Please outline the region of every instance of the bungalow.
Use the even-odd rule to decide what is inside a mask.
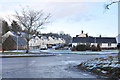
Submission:
[[[108,48],[112,49],[117,47],[117,45],[116,38],[114,37],[100,37],[102,36],[98,37],[92,37],[87,35],[89,34],[83,34],[83,30],[81,34],[76,36],[77,37],[73,37],[72,44],[72,46],[76,46],[81,44],[85,44],[86,46],[86,44],[98,46],[96,45],[99,43],[101,48]]]
[[[6,39],[3,43],[3,47],[2,45],[4,51],[7,50],[17,50],[18,47],[18,50],[23,50],[27,48],[27,43],[25,39],[21,37],[18,37],[18,41],[16,36],[9,35],[8,39],[7,37]]]
[[[28,34],[24,32],[19,32],[21,37],[25,38],[25,40],[28,36]],[[30,39],[33,37],[30,33],[29,36]]]

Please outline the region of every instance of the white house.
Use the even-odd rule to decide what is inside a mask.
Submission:
[[[116,35],[116,39],[117,43],[120,43],[120,35],[119,33],[117,37]]]
[[[57,38],[52,36],[53,37],[49,36],[48,37],[39,35],[40,36],[34,36],[31,40],[30,38],[29,44],[30,48],[40,48],[41,45],[50,45],[57,44],[61,44],[65,43],[65,40],[61,38]]]
[[[80,35],[82,35],[82,36],[77,35],[76,37],[73,37],[73,40],[72,40],[72,46],[76,46],[80,44],[90,44],[90,45],[94,45],[97,46],[97,44],[99,43],[101,48],[116,48],[117,47],[117,42],[115,37],[102,37],[100,36],[100,37],[92,37],[87,35],[85,36],[85,34],[83,34],[83,32]],[[83,34],[83,35],[82,35]],[[84,36],[83,36],[84,35]]]

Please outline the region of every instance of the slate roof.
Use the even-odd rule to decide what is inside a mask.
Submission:
[[[117,43],[116,38],[114,37],[96,37],[96,42],[99,43]]]
[[[94,42],[99,43],[117,43],[116,40],[116,38],[114,37],[73,37],[73,38],[72,42],[75,43],[96,43]]]
[[[23,38],[22,37],[18,37],[18,45],[27,45],[27,41]],[[17,37],[15,36],[8,36],[10,37],[14,40],[17,45]]]
[[[23,37],[27,37],[27,33],[23,32],[20,32],[20,33]],[[29,38],[32,38],[33,37],[30,33],[29,36]]]
[[[20,35],[13,31],[9,31],[15,35],[13,36],[20,36]]]
[[[90,37],[73,37],[73,41],[71,42],[76,43],[88,43],[86,42],[90,43],[93,43],[94,42],[94,38]]]

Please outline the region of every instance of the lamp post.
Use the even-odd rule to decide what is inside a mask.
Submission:
[[[118,61],[120,64],[120,44],[119,42],[117,46],[118,50]]]
[[[17,53],[18,51],[18,34],[17,36]]]
[[[2,53],[4,53],[3,41],[3,36],[1,35],[0,34],[1,38],[1,43]]]
[[[96,45],[96,36],[95,38],[95,47]]]
[[[17,31],[17,53],[18,51],[18,39],[20,35],[19,31],[18,33]]]

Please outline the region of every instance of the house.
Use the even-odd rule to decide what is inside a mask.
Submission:
[[[20,36],[24,38],[27,38],[28,34],[24,32],[20,32]],[[32,38],[33,37],[30,33],[29,36],[29,38]]]
[[[9,37],[9,35],[14,36],[20,36],[20,34],[16,33],[13,31],[9,31],[2,36],[4,37]]]
[[[117,42],[115,37],[101,37],[101,36],[100,37],[92,37],[92,36],[88,36],[89,35],[85,36],[85,34],[83,34],[83,32],[80,35],[82,35],[82,36],[79,36],[78,35],[76,37],[73,37],[73,40],[72,40],[72,46],[77,46],[77,45],[83,44],[86,45],[86,44],[93,45],[97,46],[98,43],[100,44],[100,47],[104,49],[104,48],[109,48],[112,49],[117,47]],[[83,34],[83,35],[82,34]],[[84,36],[83,35],[84,35]]]
[[[3,43],[3,47],[2,45],[4,51],[7,50],[18,50],[16,49],[20,50],[23,50],[27,48],[27,42],[24,38],[20,37],[17,38],[16,36],[9,35],[8,39],[7,37],[6,39]]]
[[[29,44],[30,48],[40,48],[41,45],[47,45],[48,41],[48,38],[44,36],[39,35],[39,36],[34,35],[33,38],[30,39]]]
[[[116,36],[117,43],[120,43],[120,34],[117,35],[119,36]]]
[[[11,35],[12,36],[20,36],[20,34],[16,33],[13,31],[9,31],[3,35],[2,38],[3,43],[6,39],[7,38]]]
[[[37,36],[32,36],[34,37],[30,39],[29,43],[29,47],[32,48],[39,48],[40,43],[38,43],[39,39],[39,37]]]
[[[40,46],[45,45],[49,45],[60,44],[64,44],[65,42],[65,40],[60,38],[57,38],[53,36],[49,36],[37,35],[39,36],[34,36],[31,40],[30,38],[29,44],[30,48],[40,48]]]

